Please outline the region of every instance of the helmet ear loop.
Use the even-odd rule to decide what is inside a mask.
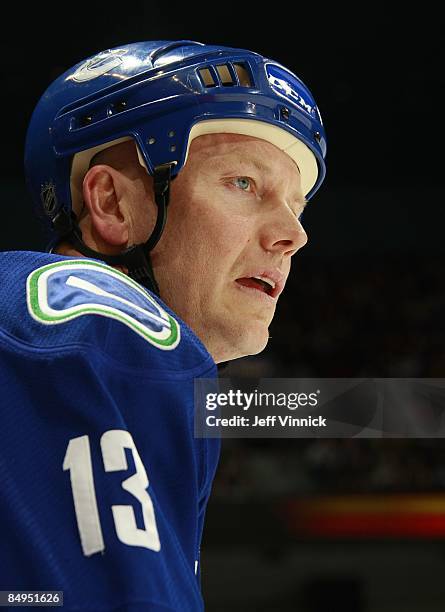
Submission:
[[[149,255],[151,250],[155,247],[162,235],[165,226],[167,215],[167,208],[169,201],[172,163],[167,163],[156,167],[153,174],[154,195],[157,208],[157,216],[155,226],[149,238],[145,243],[132,246],[121,253],[114,255],[104,254],[90,248],[84,243],[78,221],[74,213],[69,214],[63,207],[53,220],[53,225],[58,234],[60,239],[67,239],[81,253],[87,257],[103,261],[109,265],[118,265],[127,268],[129,276],[159,296],[159,288],[154,277]]]

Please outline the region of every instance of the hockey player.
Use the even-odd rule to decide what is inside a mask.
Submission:
[[[199,551],[205,511],[218,459],[219,441],[193,438],[193,379],[215,377],[217,363],[260,352],[267,343],[269,325],[290,270],[291,258],[308,240],[299,219],[306,204],[324,181],[325,136],[319,112],[309,90],[295,75],[276,62],[249,51],[185,41],[160,41],[131,44],[99,53],[64,73],[45,91],[32,116],[26,140],[25,169],[35,208],[49,235],[48,253],[13,252],[0,255],[0,330],[2,426],[0,436],[0,590],[63,590],[65,610],[194,611],[204,609],[199,586]]]

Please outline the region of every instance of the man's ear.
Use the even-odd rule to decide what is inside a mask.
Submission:
[[[90,168],[84,178],[83,185],[83,196],[85,205],[90,215],[92,230],[96,235],[96,240],[100,239],[105,245],[115,246],[126,246],[129,238],[129,227],[120,203],[120,185],[121,173],[108,165],[99,164]]]

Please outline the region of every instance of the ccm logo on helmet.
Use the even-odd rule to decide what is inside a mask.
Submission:
[[[277,66],[271,65],[266,65],[266,71],[269,83],[272,89],[278,93],[304,109],[307,113],[314,114],[314,107],[309,104],[297,90],[293,87],[291,83],[286,77],[286,73]]]
[[[123,55],[127,53],[127,51],[123,49],[105,51],[99,54],[83,63],[72,75],[71,79],[78,82],[85,82],[96,78],[102,75],[121,64],[123,61]]]

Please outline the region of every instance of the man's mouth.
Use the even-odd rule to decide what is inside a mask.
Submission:
[[[250,277],[246,278],[241,278],[236,281],[241,285],[259,290],[271,296],[272,296],[275,287],[275,283],[269,279],[265,279],[257,277]]]

